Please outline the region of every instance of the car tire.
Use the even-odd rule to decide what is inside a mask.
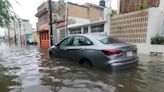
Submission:
[[[87,68],[91,68],[92,67],[92,63],[88,60],[87,59],[83,59],[81,60],[80,60],[79,64]]]

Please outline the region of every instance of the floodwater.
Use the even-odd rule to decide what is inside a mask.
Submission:
[[[53,58],[55,59],[50,59],[47,54],[47,50],[39,48],[35,46],[21,46],[9,45],[3,42],[0,42],[0,92],[164,92],[164,58],[159,56],[160,57],[156,57],[145,55],[140,55],[140,60],[138,68],[114,72],[107,72],[103,70],[99,69],[88,69],[78,65],[74,62],[61,59]]]

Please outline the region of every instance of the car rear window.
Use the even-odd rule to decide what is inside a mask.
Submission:
[[[99,35],[101,36],[96,36],[96,37],[101,43],[106,44],[112,44],[123,43],[123,42],[115,38],[103,35]]]

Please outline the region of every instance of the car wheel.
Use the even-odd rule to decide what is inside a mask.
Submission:
[[[83,60],[80,60],[79,64],[87,68],[91,68],[92,66],[91,62],[90,61],[86,59],[81,59]]]

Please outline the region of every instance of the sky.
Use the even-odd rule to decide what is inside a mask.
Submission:
[[[46,0],[9,0],[11,3],[13,7],[14,8],[12,8],[15,13],[21,18],[30,20],[31,25],[32,23],[33,28],[36,28],[37,17],[36,19],[35,15],[37,12],[37,7],[42,3],[48,1]],[[98,5],[100,0],[69,0],[69,2],[71,2],[79,4],[83,4],[87,2],[94,3],[92,4],[96,4]],[[117,9],[117,0],[112,0],[112,7],[113,9]],[[0,35],[4,35],[4,31],[0,28]],[[59,1],[57,0],[51,0],[54,1]]]

